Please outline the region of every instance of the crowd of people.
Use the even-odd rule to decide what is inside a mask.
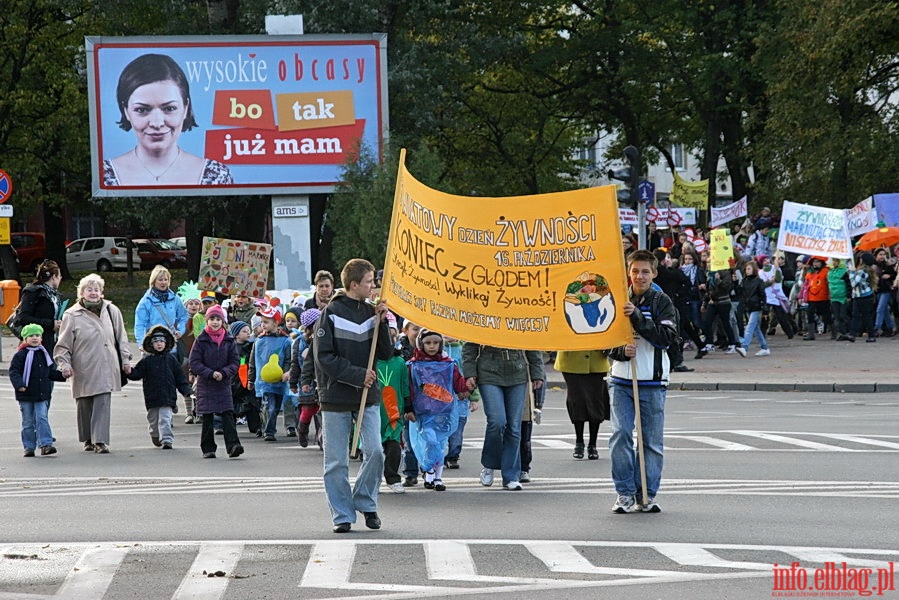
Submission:
[[[381,528],[376,499],[382,481],[396,495],[420,484],[439,493],[449,488],[443,469],[459,469],[467,417],[482,406],[486,419],[479,482],[489,488],[499,473],[502,489],[518,492],[530,478],[532,424],[539,422],[545,391],[544,353],[464,342],[421,327],[390,312],[378,295],[378,274],[370,262],[354,258],[341,270],[339,290],[332,274],[321,270],[314,276],[315,294],[288,307],[240,292],[220,304],[214,292],[173,291],[170,271],[157,265],[135,310],[134,333],[139,353],[132,357],[121,311],[104,297],[104,280],[94,273],[81,278],[71,307],[59,294],[60,268],[50,259],[39,265],[34,282],[24,288],[21,305],[22,344],[10,363],[10,378],[22,411],[22,440],[25,458],[57,453],[48,417],[54,381],[71,380],[79,439],[87,453],[109,454],[111,396],[130,380],[141,382],[151,445],[168,451],[175,447],[173,423],[182,396],[186,424],[201,424],[200,455],[215,459],[220,435],[228,458],[244,454],[238,427],[267,443],[283,435],[322,452],[324,484],[335,533],[348,533],[360,512],[368,528]],[[897,278],[895,248],[858,253],[852,261],[786,255],[775,250],[776,217],[767,210],[734,233],[734,252],[728,268],[711,270],[708,249],[697,253],[698,230],[691,238],[676,229],[646,231],[652,251],[636,250],[640,241],[630,232],[622,237],[630,288],[622,309],[634,329],[635,342],[609,350],[557,352],[554,365],[566,381],[566,409],[574,430],[574,459],[598,460],[597,436],[601,422],[611,421],[609,452],[616,495],[613,512],[660,512],[656,497],[661,483],[665,395],[670,371],[688,371],[683,352],[695,349],[697,360],[716,350],[747,357],[753,342],[758,342],[757,358],[772,354],[766,338],[777,333],[810,341],[829,332],[831,340],[853,342],[864,334],[867,343],[895,333]],[[350,458],[361,452],[362,460],[353,488],[349,485]],[[642,423],[643,455],[634,452],[634,423]]]

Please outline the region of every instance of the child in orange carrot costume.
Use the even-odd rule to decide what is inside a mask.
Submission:
[[[390,360],[378,360],[376,369],[382,391],[381,416],[381,437],[384,456],[384,476],[387,484],[391,491],[399,494],[405,492],[399,470],[402,457],[401,441],[403,429],[403,416],[409,405],[409,394],[410,388],[406,364],[398,348]],[[391,339],[395,345],[398,332],[396,318],[391,313],[386,313]]]

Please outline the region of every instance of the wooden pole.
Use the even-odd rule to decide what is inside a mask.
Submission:
[[[649,494],[647,487],[645,457],[640,406],[638,379],[637,378],[636,355],[631,360],[632,389],[634,402],[635,418],[635,424],[637,432],[637,439],[639,463],[642,491],[642,501],[644,506],[648,502]]]
[[[364,387],[357,416],[355,430],[352,442],[352,452],[351,457],[354,458],[358,455],[358,445],[364,413],[369,387]],[[381,316],[376,313],[376,318],[366,372],[373,368],[379,335],[379,328]]]

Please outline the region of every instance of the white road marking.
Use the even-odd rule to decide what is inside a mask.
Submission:
[[[707,436],[689,435],[678,435],[677,438],[695,441],[707,444],[731,451],[736,451],[757,450],[758,448],[751,446]]]
[[[311,546],[306,566],[298,585],[308,593],[315,589],[355,591],[359,599],[395,600],[428,596],[457,596],[614,587],[637,585],[771,577],[772,563],[729,560],[719,556],[719,550],[731,555],[741,552],[784,554],[808,563],[845,562],[850,566],[886,568],[899,557],[898,549],[828,548],[793,546],[614,541],[514,540],[415,540],[375,539],[362,541],[347,539],[339,540],[198,541],[59,544],[37,544],[16,546],[17,552],[49,554],[44,550],[51,546],[65,551],[54,556],[68,566],[72,552],[81,549],[80,557],[55,595],[41,596],[12,591],[0,592],[2,600],[79,599],[103,598],[130,548],[138,545],[145,550],[175,544],[198,547],[197,555],[190,570],[181,581],[173,598],[206,600],[226,597],[229,577],[207,578],[201,571],[220,570],[231,573],[248,545],[291,548]],[[422,546],[426,556],[428,580],[417,585],[365,581],[366,568],[353,575],[358,547],[387,545]],[[533,577],[480,576],[471,549],[484,546],[523,547],[545,565],[547,577],[538,568]],[[661,554],[673,562],[670,569],[615,568],[592,564],[578,549],[625,550],[634,557],[633,564],[641,564],[640,552]],[[609,575],[614,578],[596,578],[551,577],[555,574]],[[478,553],[478,558],[488,570],[495,554]],[[49,574],[39,585],[53,586],[57,580]],[[17,560],[0,555],[0,568]],[[699,570],[708,568],[730,570],[711,573]],[[445,586],[440,581],[452,581],[461,585]],[[145,569],[154,569],[154,564],[144,564]],[[151,557],[157,554],[150,552],[143,556]]]
[[[810,441],[799,438],[768,433],[756,431],[735,431],[734,433],[767,440],[789,444],[820,451],[858,452],[858,450],[844,448],[837,446]]]
[[[244,549],[244,543],[202,543],[196,557],[188,572],[173,595],[173,600],[218,600],[224,597],[230,580],[229,576],[234,574],[234,570]],[[207,573],[214,573],[221,570],[227,576],[219,577],[209,577]]]
[[[890,442],[871,438],[845,434],[822,434],[822,436],[855,443],[889,448],[894,449],[899,449],[899,443]]]
[[[131,547],[101,544],[94,547],[87,547],[78,562],[68,575],[55,596],[66,600],[101,600]]]

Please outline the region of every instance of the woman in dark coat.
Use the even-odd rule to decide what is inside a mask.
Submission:
[[[32,323],[42,326],[43,332],[42,344],[52,356],[57,336],[61,323],[61,309],[62,299],[58,289],[62,278],[59,266],[54,260],[44,260],[39,266],[32,283],[25,286],[21,296],[20,322],[22,326]]]
[[[196,340],[192,348],[189,361],[191,373],[195,374],[197,387],[196,413],[202,421],[201,448],[204,458],[215,458],[217,446],[215,441],[213,419],[215,414],[221,415],[227,454],[233,458],[242,454],[244,450],[238,439],[231,386],[231,380],[236,377],[239,366],[238,353],[234,339],[224,326],[225,320],[223,308],[214,304],[205,314],[206,326]]]

